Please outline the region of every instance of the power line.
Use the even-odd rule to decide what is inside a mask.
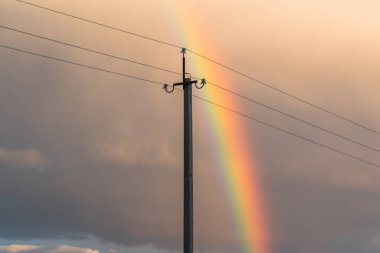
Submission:
[[[335,152],[340,154],[357,160],[380,168],[380,165],[378,164],[373,163],[358,157],[341,151],[331,147],[315,141],[299,135],[283,129],[274,125],[265,122],[245,114],[219,104],[214,102],[195,95],[193,96],[203,101],[213,105],[241,116],[253,121],[255,121],[261,124],[274,129],[301,139],[319,146]]]
[[[162,85],[163,83],[147,79],[134,76],[121,73],[96,67],[91,66],[74,62],[62,59],[44,55],[24,50],[11,47],[3,45],[0,44],[0,47],[28,54],[41,57],[48,59],[66,63],[86,68],[104,72],[121,76],[129,78],[147,82]]]
[[[306,104],[319,110],[324,112],[341,119],[345,121],[360,127],[377,134],[380,134],[380,132],[349,119],[331,111],[321,107],[313,103],[309,102],[304,99],[278,88],[266,82],[261,81],[253,77],[235,69],[202,55],[194,51],[188,49],[188,51],[204,59],[222,67],[228,70],[244,77],[257,83],[267,87],[289,97]]]
[[[380,132],[364,125],[356,122],[322,107],[308,101],[290,93],[276,87],[271,84],[259,80],[251,76],[233,68],[219,62],[190,49],[186,50],[204,59],[220,66],[226,69],[257,83],[267,87],[289,97],[306,104],[319,110],[345,121],[362,128],[377,134],[380,134]],[[162,44],[177,48],[184,48],[175,44],[160,40],[144,35],[125,30],[107,25],[94,21],[79,17],[74,15],[59,11],[51,9],[46,7],[21,0],[17,0],[18,2],[30,5],[31,6],[46,10],[69,17],[86,22],[110,29],[128,34],[152,41]]]
[[[110,29],[138,37],[152,41],[169,46],[178,48],[182,48],[182,47],[171,43],[160,40],[147,36],[139,34],[125,30],[111,26],[103,24],[98,22],[83,18],[70,14],[63,12],[51,9],[46,7],[21,0],[16,0],[19,2],[43,9],[52,12],[66,16],[79,20],[89,23],[93,24]]]
[[[243,95],[236,92],[214,83],[208,81],[208,85],[209,84],[225,91],[239,97],[273,111],[298,121],[305,124],[313,127],[348,141],[380,153],[380,150],[369,146],[362,143],[346,137],[335,132],[328,130],[317,125],[306,121],[302,119],[291,115],[273,107],[269,106],[265,104]],[[155,66],[121,57],[102,52],[65,42],[39,35],[0,25],[0,28],[6,29],[15,32],[30,36],[49,41],[71,47],[90,52],[101,55],[120,60],[139,65],[170,73],[175,74],[181,75],[181,73]],[[200,80],[200,78],[194,78]]]
[[[308,125],[320,130],[348,141],[377,152],[380,152],[380,150],[367,145],[357,141],[350,138],[348,138],[340,134],[324,128],[317,125],[304,120],[298,117],[289,114],[285,112],[270,106],[258,101],[246,96],[221,86],[213,83],[207,82],[207,84],[210,84],[216,87],[234,95],[261,106],[268,109],[288,117],[307,125]]]
[[[39,35],[32,33],[27,32],[5,26],[0,25],[0,28],[6,29],[15,32],[30,36],[49,41],[63,45],[75,48],[94,53],[112,58],[139,65],[167,72],[169,73],[181,75],[179,72],[177,72],[170,70],[151,65],[143,63],[133,60],[122,57],[117,56],[106,53],[91,49],[69,43]]]
[[[241,116],[248,119],[259,123],[263,125],[293,136],[306,141],[314,144],[329,150],[354,159],[373,166],[380,168],[380,165],[366,160],[356,156],[349,154],[326,145],[320,143],[299,135],[283,129],[274,125],[268,123],[232,109],[217,103],[198,96],[196,95],[192,95],[196,98],[203,101],[223,109]],[[3,45],[0,44],[0,47],[19,52],[44,58],[78,66],[99,71],[117,75],[138,80],[147,82],[157,84],[163,85],[164,83],[138,77],[116,72],[104,69],[82,64],[62,59],[48,56],[41,54],[35,53],[20,49]]]

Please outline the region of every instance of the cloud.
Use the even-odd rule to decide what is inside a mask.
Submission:
[[[88,248],[77,247],[66,245],[48,246],[26,245],[20,245],[14,244],[12,245],[4,246],[0,246],[0,253],[16,253],[20,252],[27,253],[99,253],[99,250]]]
[[[369,248],[378,251],[376,252],[380,251],[380,234],[378,234],[376,235],[371,238],[370,237],[369,244]]]
[[[88,248],[84,248],[76,247],[65,245],[61,245],[51,249],[49,252],[50,253],[99,253],[99,250],[96,250]]]
[[[131,144],[119,142],[113,143],[99,143],[95,145],[94,154],[97,161],[109,163],[115,165],[130,165],[134,164],[151,166],[154,165],[175,165],[177,160],[169,146],[164,142],[156,144],[142,145]]]
[[[0,246],[0,252],[3,253],[3,252],[10,253],[27,252],[33,251],[38,249],[40,248],[39,246],[31,245],[23,245],[11,244],[13,245],[4,246]]]
[[[0,148],[0,164],[10,168],[42,168],[45,164],[46,166],[47,161],[46,157],[43,155],[38,151],[33,149],[13,150],[8,150],[4,148]]]
[[[0,168],[0,181],[0,238],[13,240],[20,239],[73,238],[84,234],[131,247],[148,243],[152,246],[126,252],[151,252],[157,247],[180,249],[182,240],[182,97],[180,92],[170,95],[139,82],[19,54],[1,49],[0,132]],[[299,9],[285,1],[280,5],[275,1],[250,1],[227,8],[223,3],[211,20],[222,22],[213,26],[206,19],[201,26],[220,38],[218,47],[239,68],[292,93],[367,125],[379,126],[377,88],[379,82],[378,65],[378,39],[354,33],[351,26],[332,27],[325,22],[326,33],[312,28],[327,14],[344,22],[343,16],[326,8],[306,8],[307,1],[292,1],[305,9]],[[380,174],[369,167],[298,140],[236,118],[236,124],[243,123],[247,128],[247,143],[258,146],[257,153],[247,146],[244,150],[259,158],[266,202],[275,248],[278,242],[290,249],[280,252],[346,252],[364,252],[367,241],[356,239],[369,233],[377,234],[380,227],[379,218]],[[223,188],[222,159],[217,158],[220,149],[211,141],[214,128],[207,124],[209,115],[202,119],[199,112],[208,110],[194,99],[194,139],[195,241],[206,251],[215,244],[226,249],[225,242],[238,243],[229,200],[231,193]],[[51,29],[63,25],[60,17],[48,19],[28,7],[12,1],[1,1],[0,18],[28,31],[80,45],[89,45],[102,51],[124,52],[130,57],[176,69],[179,63],[176,54],[167,54],[155,47],[138,45],[113,33],[105,34],[103,29],[92,29],[69,19],[65,29]],[[218,73],[195,73],[191,69],[192,74],[216,80],[219,75],[223,85],[233,84],[236,90],[270,105],[374,147],[379,144],[378,139],[365,132],[267,91],[258,87],[249,85],[243,80]],[[36,40],[30,40],[3,29],[0,34],[4,43],[37,52],[148,78],[168,82],[177,78],[114,62]],[[247,103],[241,110],[253,116],[372,161],[378,161],[377,155],[353,147],[307,127]],[[109,13],[136,14],[144,20],[143,10],[152,11],[163,22],[164,11],[139,4],[131,4],[125,9],[115,2],[113,11],[99,11],[101,4],[87,4],[93,9],[81,14],[83,3],[77,5],[76,15],[100,15],[99,20],[123,27],[116,15],[105,15]],[[237,29],[223,29],[224,7],[228,10],[245,4],[244,13],[232,12],[240,17],[235,20]],[[156,32],[157,37],[170,38],[171,29],[149,29],[154,17],[150,16],[147,33]],[[46,173],[37,173],[33,170],[15,168],[38,168],[53,160],[55,166]],[[77,249],[62,245],[58,247],[33,249],[42,253]],[[70,12],[71,4],[51,2],[51,7]],[[349,15],[349,20],[364,18],[355,24],[364,25],[369,9],[360,15]],[[139,31],[146,22],[127,22],[127,27]],[[347,237],[357,244],[357,250],[351,249]],[[247,42],[235,47],[240,35]],[[365,38],[375,47],[368,47],[363,44]],[[378,250],[378,237],[371,244]],[[29,149],[9,149],[9,147],[33,147]],[[239,252],[234,244],[228,252]],[[228,100],[216,96],[224,105]],[[205,159],[205,166],[199,166],[201,158]],[[348,5],[344,5],[341,12],[347,12]],[[106,35],[107,43],[100,40]]]

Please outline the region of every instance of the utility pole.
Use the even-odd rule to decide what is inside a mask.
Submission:
[[[165,84],[163,88],[169,93],[173,92],[176,86],[182,86],[184,95],[184,188],[183,233],[183,253],[193,253],[193,149],[192,126],[192,86],[194,83],[196,88],[201,89],[206,83],[205,79],[201,79],[201,86],[197,86],[197,80],[191,80],[190,74],[188,79],[186,76],[186,59],[185,57],[186,51],[185,47],[181,50],[182,56],[182,82],[173,84],[169,90],[169,85]]]

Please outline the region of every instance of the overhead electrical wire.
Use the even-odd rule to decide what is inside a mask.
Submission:
[[[94,53],[105,56],[119,60],[143,66],[170,73],[179,75],[183,75],[181,73],[162,68],[155,66],[143,63],[133,60],[122,57],[117,56],[91,49],[69,43],[54,39],[32,33],[27,32],[17,29],[1,25],[0,24],[0,28],[9,30],[15,32],[30,36],[41,39],[49,41],[63,45],[68,46],[86,51]]]
[[[17,0],[19,2],[42,9],[59,14],[73,18],[79,20],[89,23],[113,30],[131,35],[138,37],[155,42],[173,47],[179,48],[183,48],[182,47],[171,43],[160,40],[146,36],[136,33],[125,30],[111,26],[103,24],[98,22],[83,18],[73,15],[63,12],[55,10],[39,5],[28,2],[27,1]]]
[[[267,87],[273,90],[317,109],[333,116],[369,131],[380,135],[380,131],[371,128],[360,123],[358,123],[346,117],[340,115],[336,113],[324,108],[297,96],[266,82],[260,80],[242,72],[234,68],[228,66],[210,58],[199,53],[191,49],[187,49],[187,51],[204,59],[220,66],[234,73],[242,76],[250,80]],[[155,42],[169,46],[177,48],[184,48],[184,47],[171,43],[144,35],[111,26],[98,22],[80,17],[67,13],[49,8],[26,1],[22,0],[16,0],[21,3],[22,3],[45,10],[62,15],[96,25],[113,30],[134,36]]]
[[[234,91],[218,85],[208,82],[207,83],[215,86],[227,92],[239,97],[248,101],[259,105],[272,111],[276,112],[292,119],[315,128],[330,134],[361,146],[380,153],[380,149],[372,147],[352,139],[344,136],[340,134],[322,127],[315,124],[307,121],[295,116],[263,103],[244,95],[238,93]]]
[[[193,97],[210,104],[248,119],[259,123],[263,125],[279,131],[293,136],[311,143],[337,153],[351,158],[373,166],[380,168],[380,165],[350,154],[344,152],[324,144],[317,142],[313,140],[291,132],[253,117],[248,115],[232,109],[220,104],[198,96],[193,94]],[[155,84],[164,85],[164,83],[134,76],[105,69],[91,66],[71,61],[49,56],[20,49],[0,44],[0,47],[11,50],[27,54],[41,57],[47,59],[65,63],[90,69],[108,73],[138,80]]]
[[[282,132],[293,136],[306,141],[314,144],[324,148],[335,152],[352,158],[357,160],[380,168],[380,164],[373,163],[353,155],[344,152],[326,145],[315,141],[311,139],[302,136],[291,132],[276,126],[263,121],[255,118],[246,114],[242,113],[214,102],[195,95],[193,96],[196,97],[196,98],[228,111],[259,123],[263,125]]]
[[[320,130],[348,141],[369,149],[380,153],[380,150],[367,145],[332,131],[321,127],[315,124],[306,121],[300,118],[294,116],[275,108],[267,105],[263,103],[224,87],[217,84],[210,82],[206,82],[209,84],[229,93],[251,102],[278,113],[293,119],[302,123],[313,127]],[[181,73],[167,69],[136,61],[102,52],[69,43],[54,39],[32,33],[27,32],[5,26],[0,25],[0,28],[6,29],[15,32],[30,36],[49,41],[71,47],[90,52],[112,58],[143,66],[170,73],[178,75],[182,75]],[[195,78],[199,80],[201,78]]]
[[[48,59],[66,63],[86,68],[95,70],[112,74],[130,78],[151,83],[158,84],[162,85],[162,83],[156,81],[138,77],[121,73],[101,68],[91,66],[71,61],[58,58],[45,55],[28,51],[0,44],[0,47],[20,52],[36,56],[42,57]]]
[[[289,97],[306,104],[319,110],[324,112],[341,119],[345,121],[372,132],[380,135],[380,131],[378,131],[363,125],[345,117],[324,108],[299,97],[284,90],[278,88],[273,85],[268,83],[269,82],[264,82],[253,77],[249,75],[235,69],[221,63],[209,58],[198,53],[188,49],[188,51],[204,59],[220,66],[226,69],[244,77],[257,83],[267,87],[273,90]]]

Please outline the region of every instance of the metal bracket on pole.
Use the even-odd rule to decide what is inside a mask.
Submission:
[[[205,86],[204,85],[208,84],[207,83],[206,79],[202,78],[204,79],[201,79],[201,86],[197,86],[197,84],[195,84],[195,86],[197,89],[201,89]]]
[[[167,84],[165,84],[164,83],[163,88],[167,93],[172,93],[174,90],[175,89],[174,86],[171,86]],[[171,87],[171,89],[168,88]]]
[[[168,93],[172,93],[174,90],[176,86],[180,86],[194,84],[196,88],[200,89],[204,86],[205,82],[201,81],[202,86],[197,86],[198,81],[196,80],[191,81],[191,79],[189,78],[184,79],[186,80],[185,83],[181,82],[182,83],[174,83],[173,85],[163,84],[163,89]],[[204,80],[206,79],[201,79]]]

